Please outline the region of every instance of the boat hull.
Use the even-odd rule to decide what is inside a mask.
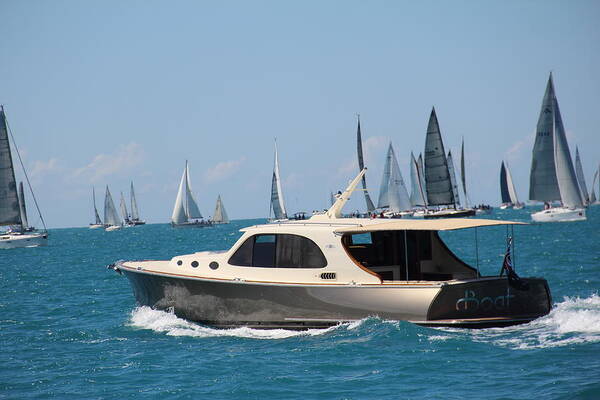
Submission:
[[[424,213],[423,218],[429,219],[434,218],[460,218],[477,215],[475,209],[469,209],[459,210],[451,209],[449,210],[445,210],[437,211],[429,213]]]
[[[43,246],[47,245],[48,240],[48,236],[46,233],[38,234],[10,234],[0,234],[0,249],[20,248],[27,247],[36,247]]]
[[[201,228],[208,227],[212,225],[212,223],[202,222],[186,222],[178,224],[172,223],[170,224],[174,228]]]
[[[554,207],[549,209],[543,210],[532,214],[531,217],[534,222],[563,222],[582,221],[587,219],[586,214],[586,210],[582,208],[578,208],[572,209],[564,207]]]
[[[123,272],[129,280],[138,304],[161,310],[171,311],[179,317],[214,327],[225,328],[239,327],[300,329],[321,328],[373,316],[391,320],[407,320],[421,325],[471,327],[505,326],[528,322],[549,312],[551,301],[546,280],[536,278],[526,279],[530,287],[528,291],[519,291],[509,287],[506,278],[485,278],[469,281],[446,283],[439,282],[429,283],[424,282],[371,285],[312,285],[263,283],[174,277],[116,265],[115,269]]]

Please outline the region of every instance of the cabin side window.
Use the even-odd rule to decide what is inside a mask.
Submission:
[[[273,268],[322,268],[326,266],[327,262],[322,252],[319,248],[312,240],[298,235],[286,234],[270,234],[268,235],[256,235],[249,238],[242,244],[229,260],[230,264],[238,266],[247,266]]]

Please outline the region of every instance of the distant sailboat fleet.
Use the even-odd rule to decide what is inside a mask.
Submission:
[[[370,197],[365,173],[360,179],[367,212],[362,216],[389,218],[445,218],[470,216],[491,211],[489,206],[472,206],[468,195],[465,162],[465,142],[461,140],[459,172],[451,150],[446,152],[435,108],[432,108],[427,126],[424,151],[416,156],[411,150],[409,164],[410,182],[404,181],[393,144],[389,142],[385,156],[379,194],[376,205]],[[588,191],[579,148],[575,148],[574,163],[571,155],[555,91],[553,77],[550,72],[538,119],[530,172],[529,202],[544,204],[543,210],[531,213],[533,222],[581,221],[586,219],[586,207],[600,203],[600,165],[595,171]],[[0,248],[43,245],[48,241],[46,227],[41,233],[29,226],[27,215],[23,182],[16,183],[8,126],[4,108],[0,106],[0,199],[0,225],[9,226],[8,232],[0,236]],[[212,218],[204,219],[192,190],[189,165],[186,160],[171,217],[171,225],[176,228],[189,227],[204,227],[229,223],[229,218],[219,193]],[[94,219],[88,228],[115,231],[126,227],[146,224],[140,215],[133,182],[131,181],[129,211],[124,192],[120,192],[118,210],[107,184],[104,202],[104,221],[100,216],[96,203],[95,188],[92,188]],[[269,222],[278,222],[306,218],[304,211],[290,216],[285,206],[277,145],[275,141],[273,170],[271,182]],[[525,205],[519,200],[512,175],[507,162],[503,160],[500,166],[500,209],[522,209]],[[359,171],[366,170],[362,142],[361,120],[358,115],[356,134],[357,158]],[[334,205],[339,195],[331,191],[329,203]],[[41,222],[45,223],[38,208]]]
[[[95,222],[89,224],[89,229],[94,229],[103,228],[107,231],[113,231],[121,229],[121,228],[139,225],[144,225],[146,222],[140,219],[133,183],[131,182],[130,190],[131,214],[127,210],[125,199],[123,192],[120,193],[120,203],[119,203],[122,219],[119,215],[114,204],[108,185],[106,187],[104,206],[104,224],[102,221],[97,209],[95,197],[95,189],[92,187],[92,194]]]

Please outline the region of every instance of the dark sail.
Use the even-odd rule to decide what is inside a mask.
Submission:
[[[364,169],[364,165],[362,145],[361,131],[360,124],[360,120],[358,117],[357,138],[357,151],[358,155],[359,171],[361,171]],[[376,209],[368,193],[366,183],[366,178],[363,174],[362,180],[362,184],[365,196],[365,198],[368,212],[372,212]]]
[[[424,164],[425,164],[425,177],[428,205],[454,205],[455,201],[446,157],[435,109],[433,107],[430,117],[426,137]]]
[[[511,201],[508,188],[507,179],[506,169],[503,161],[501,165],[500,178],[501,202],[504,203],[511,203]]]
[[[13,163],[8,135],[8,131],[4,109],[0,105],[0,225],[22,225],[16,182],[14,171]]]

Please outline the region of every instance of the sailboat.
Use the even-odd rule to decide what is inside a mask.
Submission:
[[[424,208],[427,204],[425,197],[424,188],[422,184],[422,172],[420,168],[419,164],[415,158],[413,152],[411,152],[410,170],[411,172],[411,188],[410,201],[413,209]]]
[[[362,142],[360,122],[360,116],[357,116],[358,120],[357,129],[357,151],[359,170],[360,171],[364,170],[364,162],[362,146]],[[367,190],[366,178],[364,174],[362,177],[362,185],[365,197],[366,204],[368,213],[372,213],[375,211],[375,207],[371,199]]]
[[[390,142],[387,153],[385,162],[384,171],[381,184],[377,208],[380,209],[385,217],[396,218],[405,215],[411,215],[411,202],[400,171],[398,164],[391,142]]]
[[[286,211],[281,184],[277,146],[277,142],[275,140],[275,146],[274,165],[272,178],[271,195],[269,218],[269,222],[277,222],[284,221],[288,220],[288,216]],[[273,218],[270,218],[271,210],[273,211]]]
[[[230,222],[226,211],[222,201],[220,195],[218,195],[214,215],[213,213],[212,223],[215,224],[227,224]]]
[[[595,186],[598,179],[599,174],[600,170],[600,166],[595,172],[592,182],[591,190],[590,195],[590,205],[596,205],[600,204],[600,200],[599,202],[595,194]],[[600,195],[600,183],[599,185],[599,197]]]
[[[122,190],[120,193],[120,210],[123,217],[123,226],[125,227],[129,227],[134,225],[130,222],[130,216],[126,207],[125,197],[124,196]]]
[[[508,208],[519,209],[523,208],[523,203],[519,202],[518,199],[510,171],[508,167],[508,164],[503,161],[501,164],[500,176],[500,180],[501,198],[502,202],[499,209],[506,209]]]
[[[9,131],[3,105],[0,105],[0,226],[8,226],[6,232],[0,234],[0,249],[23,247],[35,247],[47,244],[48,233],[42,216],[28,179],[13,137],[13,144],[25,176],[41,221],[45,228],[41,233],[28,225],[23,185],[21,181],[18,192],[17,187],[9,137]]]
[[[93,202],[95,218],[95,222],[89,224],[89,228],[92,229],[96,229],[105,227],[101,220],[96,206],[95,197],[95,190],[93,187]]]
[[[583,170],[582,164],[579,152],[576,145],[576,159],[575,166],[576,176],[584,206],[588,206],[590,204],[590,200],[584,175]]]
[[[424,164],[425,166],[425,182],[427,197],[428,207],[434,206],[445,208],[430,209],[425,213],[424,218],[436,218],[461,217],[475,215],[474,209],[458,209],[458,200],[454,193],[454,187],[447,159],[435,110],[436,109],[432,107],[426,137]]]
[[[182,176],[171,219],[171,225],[178,228],[185,227],[204,227],[212,225],[210,221],[204,221],[192,192],[189,174],[189,168],[187,160]]]
[[[544,202],[544,210],[532,214],[533,222],[578,221],[586,219],[586,213],[575,171],[573,165],[557,100],[554,89],[552,74],[550,74],[543,100],[536,131],[536,137],[533,150],[530,178],[530,200]],[[560,205],[553,205],[552,202],[560,202]]]
[[[130,191],[131,211],[131,215],[130,224],[135,225],[143,225],[146,223],[145,221],[140,219],[138,206],[137,203],[134,190],[133,182],[131,182]]]
[[[467,194],[466,181],[465,155],[464,150],[464,137],[461,142],[461,149],[460,172],[462,186],[463,202],[461,203],[464,209],[474,209],[476,214],[490,214],[492,211],[492,207],[488,205],[484,204],[480,204],[476,206],[471,207],[469,204],[469,198]],[[458,194],[458,188],[457,191]]]
[[[104,208],[105,231],[111,231],[118,230],[122,228],[122,224],[119,216],[117,212],[109,189],[107,184],[106,189]]]
[[[453,159],[451,152],[452,151],[448,151],[447,159],[449,175],[451,184],[456,207],[461,209],[461,204],[458,186]]]

